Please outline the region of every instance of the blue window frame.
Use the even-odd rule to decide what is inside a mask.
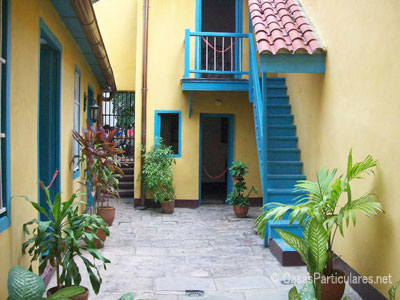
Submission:
[[[0,233],[10,226],[11,222],[10,199],[11,199],[10,184],[10,88],[10,35],[10,26],[11,22],[10,18],[11,14],[11,0],[0,0],[1,25],[0,50],[1,61],[0,84],[0,107],[1,111],[0,116],[0,134],[1,132],[0,145],[1,159],[0,174]]]
[[[174,152],[174,157],[177,158],[181,157],[181,121],[181,111],[159,110],[155,110],[155,144],[158,144],[161,137],[163,139],[163,143],[168,146],[171,146]]]
[[[80,97],[81,99],[81,72],[79,68],[75,65],[74,82],[74,88],[73,111],[73,130],[79,132],[80,130],[80,118],[81,102]],[[80,170],[79,161],[77,157],[73,163],[73,179],[78,178],[80,174]],[[79,144],[74,138],[72,141],[72,157],[79,155]]]

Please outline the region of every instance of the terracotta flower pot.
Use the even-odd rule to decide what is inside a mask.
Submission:
[[[89,292],[89,291],[86,287],[82,287],[86,290],[85,291],[84,293],[74,297],[70,297],[69,299],[74,300],[88,300]],[[49,297],[51,296],[58,291],[58,287],[54,287],[52,288],[50,288],[46,293],[48,298]]]
[[[107,224],[108,226],[112,226],[115,216],[115,207],[111,207],[111,206],[109,207],[98,207],[97,210],[97,214],[102,217]]]
[[[346,275],[343,271],[339,270],[333,270],[334,274],[330,276],[325,276],[322,282],[322,290],[321,299],[326,300],[341,300],[344,294],[346,283]]]
[[[249,208],[249,206],[248,205],[244,206],[241,206],[233,205],[234,210],[235,214],[238,218],[245,218],[247,215]]]
[[[161,205],[162,213],[167,214],[172,214],[174,212],[175,204],[175,200],[170,200],[172,201],[167,201],[161,202]]]
[[[104,243],[107,237],[103,230],[100,227],[99,229],[96,234],[96,235],[103,243],[102,245],[101,243],[98,239],[94,239],[95,244],[98,249],[104,247]]]

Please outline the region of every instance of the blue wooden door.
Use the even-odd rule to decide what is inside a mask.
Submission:
[[[49,185],[52,180],[54,174],[60,167],[60,81],[60,54],[57,50],[53,49],[46,44],[42,44],[40,52],[39,107],[38,137],[39,147],[38,160],[39,178],[45,185]],[[51,199],[53,200],[55,196],[60,190],[60,176],[57,177],[50,188]],[[40,195],[40,204],[48,210],[48,207],[41,192]],[[39,218],[44,219],[43,214]]]

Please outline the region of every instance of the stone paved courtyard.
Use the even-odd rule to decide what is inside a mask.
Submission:
[[[90,299],[118,299],[123,293],[132,292],[137,299],[182,300],[193,299],[184,295],[186,290],[201,290],[205,293],[204,297],[194,299],[231,300],[274,300],[287,299],[288,290],[292,287],[292,283],[285,284],[285,280],[289,281],[307,274],[304,267],[281,267],[267,248],[263,247],[261,239],[253,233],[252,227],[254,220],[258,213],[258,208],[251,208],[247,219],[235,219],[231,206],[215,205],[203,206],[197,209],[176,208],[174,215],[165,215],[155,208],[142,211],[135,210],[128,200],[121,199],[117,204],[117,214],[113,225],[110,229],[111,235],[106,241],[105,246],[101,251],[112,263],[104,270],[100,270],[103,277],[103,284],[97,297],[91,290]],[[351,299],[362,299],[348,286],[346,292]],[[83,276],[82,286],[91,287],[87,277]],[[54,286],[54,279],[49,286]]]

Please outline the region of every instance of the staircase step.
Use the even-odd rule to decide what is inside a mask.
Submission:
[[[267,143],[269,149],[270,148],[295,148],[297,147],[298,139],[296,136],[281,136],[277,137],[272,136],[271,138],[269,135]]]
[[[304,193],[298,191],[294,192],[292,188],[284,189],[275,189],[269,188],[267,189],[268,197],[268,202],[275,202],[285,204],[293,204],[299,200],[301,198],[297,198],[300,196],[304,194]]]
[[[267,108],[268,114],[290,114],[291,112],[291,105],[289,104],[267,104]]]
[[[134,162],[122,162],[121,164],[121,168],[134,168]]]
[[[134,173],[134,168],[122,168],[123,171],[125,175],[133,175]]]
[[[268,126],[269,125],[292,125],[293,123],[293,119],[294,119],[292,114],[268,114],[267,119]]]
[[[268,174],[302,174],[303,168],[303,163],[300,161],[268,161]]]
[[[268,227],[268,239],[270,240],[274,238],[281,238],[280,236],[275,229],[279,229],[287,231],[296,235],[300,237],[302,237],[303,226],[299,227],[299,222],[293,222],[293,224],[290,224],[290,221],[287,219],[281,219],[283,220],[278,220],[274,222],[273,221],[269,221],[267,225]]]
[[[289,97],[286,95],[268,95],[267,98],[267,104],[289,104]]]
[[[134,180],[134,175],[127,175],[123,176],[120,180],[120,182],[132,182],[133,184]]]
[[[273,161],[298,161],[300,158],[300,150],[297,148],[268,148],[268,160]]]
[[[120,198],[133,198],[134,196],[134,190],[132,189],[128,190],[120,190],[119,192]]]
[[[271,252],[279,262],[282,266],[303,266],[304,264],[301,259],[300,255],[292,248],[282,239],[280,238],[275,238],[277,239],[272,239],[269,244],[269,247]]]
[[[272,85],[267,85],[267,95],[286,95],[287,89],[286,85],[282,84],[284,85],[276,85],[270,86]]]
[[[268,86],[277,85],[285,85],[285,78],[283,77],[267,77],[267,84]]]
[[[134,186],[134,182],[125,182],[121,181],[120,183],[119,181],[119,189],[120,191],[125,190],[133,190]]]
[[[273,189],[289,189],[293,188],[296,183],[300,180],[305,180],[306,178],[307,177],[302,174],[290,175],[279,175],[273,174],[275,175],[269,175],[267,176],[268,182],[268,186]]]
[[[268,126],[268,135],[271,136],[295,136],[296,134],[296,126],[294,125],[272,125]]]

